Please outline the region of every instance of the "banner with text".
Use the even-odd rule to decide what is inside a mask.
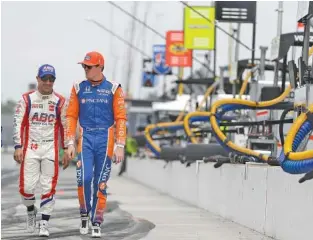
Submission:
[[[182,31],[168,31],[166,35],[166,63],[168,66],[175,67],[191,67],[192,65],[192,50],[184,48],[184,32]]]
[[[199,50],[215,50],[215,24],[214,26],[215,18],[215,7],[196,6],[192,6],[192,9],[187,6],[184,10],[184,47],[188,49]]]
[[[162,75],[166,75],[171,74],[171,68],[166,64],[165,59],[166,49],[166,45],[153,45],[153,60],[152,58],[153,64],[153,71],[155,74]]]

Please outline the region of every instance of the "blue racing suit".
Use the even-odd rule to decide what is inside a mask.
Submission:
[[[100,84],[94,85],[88,80],[82,81],[73,85],[66,116],[67,120],[67,133],[68,145],[74,144],[76,135],[77,121],[79,121],[80,129],[80,133],[78,147],[77,175],[78,195],[81,215],[85,215],[91,213],[91,222],[101,224],[103,220],[103,214],[105,210],[107,195],[106,188],[110,175],[114,144],[118,144],[125,145],[126,133],[126,123],[127,119],[123,92],[120,84],[109,81],[104,78]],[[93,178],[93,201],[91,205],[91,184]]]

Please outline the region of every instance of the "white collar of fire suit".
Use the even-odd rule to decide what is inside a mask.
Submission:
[[[36,92],[36,93],[39,98],[43,100],[46,99],[51,99],[52,97],[53,93],[54,95],[54,91],[53,90],[52,94],[46,95],[41,94],[37,89]]]

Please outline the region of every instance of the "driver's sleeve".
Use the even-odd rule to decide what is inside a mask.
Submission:
[[[121,87],[119,86],[116,90],[113,97],[113,110],[114,118],[116,126],[116,131],[115,135],[116,139],[116,144],[125,145],[126,141],[126,126],[127,116],[125,102],[123,91]]]
[[[13,123],[14,124],[13,131],[13,137],[14,147],[15,149],[20,148],[22,148],[24,144],[24,134],[25,128],[27,124],[27,104],[28,98],[26,94],[23,95],[23,96],[18,102],[15,108],[15,111]]]
[[[75,144],[75,140],[76,134],[77,123],[79,112],[79,104],[77,92],[78,92],[77,89],[79,87],[74,85],[72,89],[71,94],[69,100],[68,106],[66,112],[66,146],[73,145]]]

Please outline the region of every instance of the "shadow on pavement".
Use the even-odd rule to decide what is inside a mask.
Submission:
[[[134,240],[139,239],[147,235],[149,231],[153,229],[155,225],[147,220],[134,218],[132,215],[127,212],[120,209],[118,202],[108,201],[104,221],[102,225],[102,237],[106,239],[115,240],[121,239],[130,240]],[[49,239],[62,239],[70,237],[77,239],[90,239],[90,234],[83,236],[79,234],[78,225],[71,223],[74,222],[78,223],[79,216],[77,207],[74,208],[68,208],[60,211],[55,211],[51,220],[50,234]],[[16,204],[6,204],[6,206],[2,206],[8,214],[6,214],[6,218],[2,218],[2,239],[12,239],[16,240],[33,239],[42,239],[42,237],[38,237],[36,232],[32,234],[27,234],[24,227],[25,225],[25,216],[14,216],[16,212]]]

